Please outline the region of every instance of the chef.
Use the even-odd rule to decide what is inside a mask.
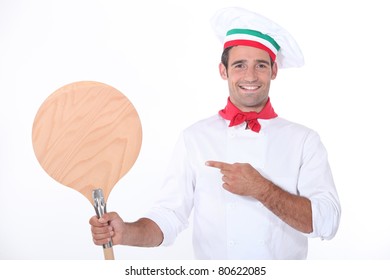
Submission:
[[[333,239],[340,223],[341,208],[325,148],[318,133],[310,128],[279,117],[272,105],[270,97],[271,82],[276,79],[279,69],[303,66],[304,60],[300,48],[292,36],[281,26],[257,13],[236,7],[219,10],[212,19],[212,25],[223,46],[219,71],[221,78],[227,82],[228,91],[226,104],[217,109],[215,115],[197,122],[182,131],[169,164],[159,198],[145,216],[134,222],[126,222],[115,212],[108,213],[99,219],[93,216],[90,220],[95,245],[102,245],[112,238],[113,244],[150,247],[172,245],[175,239],[189,224],[189,217],[193,212],[193,247],[197,259],[306,259],[308,251],[308,238]]]

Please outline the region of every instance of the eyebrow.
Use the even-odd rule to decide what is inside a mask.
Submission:
[[[232,66],[239,64],[245,63],[249,60],[241,59],[243,60],[238,60],[233,62],[231,65]],[[266,60],[261,59],[257,59],[256,62],[259,63],[263,63],[269,65],[270,65],[270,62]]]

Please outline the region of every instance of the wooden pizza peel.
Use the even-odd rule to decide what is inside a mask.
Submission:
[[[40,107],[35,117],[32,132],[32,141],[35,154],[40,164],[47,174],[60,183],[77,191],[87,198],[94,207],[96,212],[99,217],[106,212],[106,202],[111,191],[117,182],[131,169],[139,154],[142,142],[142,128],[138,113],[128,98],[116,89],[106,84],[93,81],[82,81],[66,85],[58,89],[47,98]],[[115,259],[111,242],[103,246],[105,259]]]

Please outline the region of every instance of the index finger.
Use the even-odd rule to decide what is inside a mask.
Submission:
[[[96,215],[90,218],[89,223],[94,226],[104,226],[109,224],[110,218],[108,214],[106,213],[101,217],[100,218]]]
[[[229,168],[231,165],[231,164],[223,162],[217,161],[206,161],[206,163],[205,163],[207,166],[217,168],[221,170],[225,170]]]

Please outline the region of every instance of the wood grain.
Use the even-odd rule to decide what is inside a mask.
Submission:
[[[35,154],[43,169],[53,178],[60,183],[81,193],[93,204],[91,192],[95,188],[102,188],[106,200],[115,184],[129,171],[138,157],[142,141],[142,131],[141,124],[138,114],[133,105],[123,94],[114,88],[102,83],[90,81],[71,83],[59,89],[49,96],[40,107],[37,113],[33,124],[32,139]]]

